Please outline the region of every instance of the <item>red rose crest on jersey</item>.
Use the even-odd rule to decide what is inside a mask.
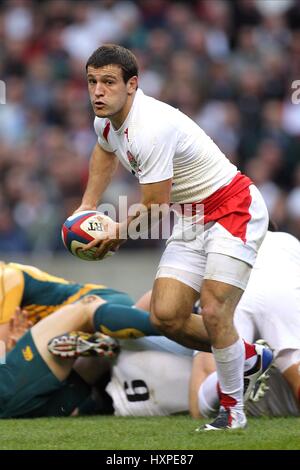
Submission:
[[[127,150],[127,155],[129,163],[134,172],[137,173],[141,170],[140,169],[138,165],[138,163],[136,159],[129,150],[128,152]]]

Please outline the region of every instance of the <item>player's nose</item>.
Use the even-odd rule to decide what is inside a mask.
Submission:
[[[98,97],[103,96],[104,94],[104,88],[102,83],[101,82],[97,82],[95,89],[95,96]]]

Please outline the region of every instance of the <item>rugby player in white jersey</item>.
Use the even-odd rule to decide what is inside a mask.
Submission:
[[[264,336],[274,351],[275,367],[271,370],[268,385],[269,389],[263,398],[257,402],[249,401],[247,405],[248,414],[252,416],[300,416],[300,246],[299,242],[289,234],[268,232],[261,247],[247,287],[235,313],[235,325],[240,334],[250,342]],[[167,415],[190,410],[193,417],[209,417],[216,413],[219,403],[217,380],[212,354],[198,353],[193,357],[193,351],[163,337],[145,337],[134,340],[121,341],[121,351],[112,369],[111,378],[106,390],[112,399],[115,416],[144,416]],[[50,350],[59,355],[63,344],[72,347],[74,334],[70,338],[65,334],[60,338],[54,338],[50,343]],[[138,301],[136,306],[145,310],[149,309],[151,291]],[[83,338],[88,339],[84,333]]]
[[[95,210],[114,173],[119,160],[139,180],[141,192],[141,213],[115,225],[115,236],[108,235],[105,240],[91,242],[85,249],[98,246],[95,257],[101,259],[110,249],[116,249],[124,242],[123,237],[134,218],[143,215],[148,218],[155,205],[197,203],[204,204],[204,232],[197,235],[191,240],[185,240],[186,225],[179,224],[175,226],[159,265],[153,291],[151,310],[152,323],[167,336],[192,349],[200,349],[207,330],[216,362],[221,391],[220,415],[214,423],[205,426],[204,430],[244,428],[246,424],[243,402],[243,367],[253,369],[251,376],[252,384],[263,371],[255,366],[260,363],[257,357],[266,354],[266,349],[243,342],[233,325],[233,314],[247,284],[259,247],[263,240],[268,226],[268,214],[262,197],[249,178],[241,174],[206,134],[190,119],[179,111],[166,104],[145,95],[138,87],[138,67],[135,56],[125,48],[114,45],[104,45],[96,50],[88,60],[86,67],[89,93],[95,116],[95,128],[98,140],[91,157],[88,183],[79,210]],[[204,327],[198,316],[191,313],[193,305],[200,295]]]
[[[235,323],[239,332],[249,343],[260,337],[264,338],[273,350],[276,368],[272,370],[268,384],[269,390],[264,399],[256,403],[249,403],[249,413],[255,416],[264,414],[274,416],[299,415],[300,409],[300,243],[296,238],[286,233],[274,233],[268,232],[260,250],[244,295],[241,300],[235,312]],[[212,416],[218,408],[219,401],[217,379],[214,362],[211,354],[198,353],[194,358],[190,395],[190,407],[193,417],[199,417],[199,413],[204,417]]]
[[[264,335],[274,350],[277,368],[272,370],[269,385],[270,389],[262,400],[254,404],[248,402],[248,411],[255,416],[267,414],[273,416],[299,415],[300,391],[300,244],[292,235],[281,233],[268,233],[261,248],[244,295],[237,308],[235,322],[237,329],[250,342]],[[167,415],[190,410],[193,417],[203,416],[208,417],[218,409],[219,399],[216,373],[211,374],[215,367],[211,355],[198,354],[193,358],[193,351],[163,337],[149,337],[121,341],[121,352],[112,369],[111,379],[106,389],[112,400],[115,416],[144,416]],[[30,345],[36,357],[35,361],[41,361],[40,355],[54,375],[49,383],[40,380],[47,367],[37,367],[33,361],[29,367],[35,369],[35,382],[29,373],[28,383],[30,394],[26,396],[27,403],[36,404],[32,397],[40,395],[40,384],[32,388],[31,383],[43,384],[44,395],[53,401],[53,396],[58,392],[59,398],[63,385],[56,380],[62,380],[69,376],[74,360],[81,355],[103,355],[110,344],[110,338],[87,333],[99,329],[104,320],[97,316],[105,301],[95,296],[87,296],[79,302],[63,307],[55,313],[45,318],[31,330],[31,339],[28,332],[17,345],[12,355],[7,358],[12,367],[9,374],[16,377],[23,371],[24,362],[14,360],[19,354],[20,358]],[[84,360],[77,372],[91,382],[101,373],[103,365],[87,364]],[[14,416],[20,402],[24,403],[23,386],[17,395],[13,387],[7,391],[14,396],[13,407],[4,405],[3,410],[5,417]],[[126,310],[121,314],[124,318],[119,326],[115,323],[115,335],[122,339],[127,317],[128,324],[138,326]],[[137,316],[149,309],[151,291],[139,300],[133,310]],[[77,379],[78,394],[74,388],[73,406],[76,400],[82,400],[80,380]],[[138,336],[145,334],[150,329],[145,318]],[[0,368],[2,389],[7,388],[4,369]],[[63,402],[54,400],[59,408]],[[55,406],[50,413],[58,413]],[[83,393],[90,392],[84,386]],[[38,413],[44,413],[43,406]],[[189,381],[190,385],[190,406],[189,401]],[[80,328],[82,332],[72,331]],[[53,391],[53,379],[56,385]],[[74,372],[70,380],[75,378]]]
[[[268,232],[260,250],[244,295],[235,312],[235,325],[240,334],[251,343],[263,336],[274,350],[275,366],[271,371],[265,396],[256,402],[248,401],[247,406],[247,413],[252,416],[300,416],[300,242],[289,234]],[[211,373],[215,368],[213,356],[207,353],[199,353],[192,358],[192,351],[164,338],[158,337],[147,337],[136,340],[127,340],[121,342],[121,352],[112,370],[111,379],[106,389],[113,400],[115,414],[119,416],[138,416],[167,415],[190,410],[193,417],[210,417],[216,414],[219,404],[219,399],[216,373]],[[147,304],[140,304],[144,309],[148,308]]]

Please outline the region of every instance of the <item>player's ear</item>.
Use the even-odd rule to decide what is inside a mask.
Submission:
[[[138,77],[136,76],[134,76],[130,78],[127,83],[127,89],[128,95],[131,95],[137,90],[138,86]]]

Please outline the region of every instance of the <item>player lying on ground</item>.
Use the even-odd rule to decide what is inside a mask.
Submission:
[[[3,386],[0,395],[0,402],[3,408],[1,417],[67,416],[71,414],[114,414],[118,416],[144,416],[167,415],[189,411],[189,385],[192,372],[192,350],[182,347],[176,343],[163,337],[148,337],[135,340],[121,340],[121,353],[113,366],[109,379],[106,373],[111,361],[105,363],[103,359],[83,357],[75,360],[76,354],[73,360],[56,357],[57,369],[55,375],[48,368],[48,357],[45,358],[44,365],[35,348],[35,344],[19,342],[10,356],[15,359],[11,362],[10,372],[16,377],[16,387],[10,391],[11,395],[17,394],[12,403],[8,400],[9,392],[5,373],[0,376]],[[265,397],[257,404],[250,403],[249,414],[254,416],[266,414],[277,416],[297,415],[297,405],[287,384],[277,369],[273,369],[270,380],[271,386]],[[116,351],[114,343],[110,343],[100,338],[97,344],[94,339],[92,351],[89,345],[91,337],[81,334],[81,343],[73,340],[72,345],[83,354],[86,347],[92,352],[109,356],[112,351]],[[74,363],[73,368],[64,382],[56,380],[57,372],[61,364],[64,372],[66,363]],[[17,381],[22,380],[24,372],[31,380],[25,394],[21,386],[18,391]],[[28,403],[35,402],[36,409],[28,408]],[[4,391],[6,395],[6,403],[1,399]],[[67,344],[71,345],[69,337]],[[199,373],[205,372],[198,369]],[[96,383],[96,387],[90,386]]]
[[[5,365],[0,366],[0,418],[55,416],[66,416],[86,413],[87,406],[90,413],[108,413],[140,415],[172,414],[181,411],[187,411],[187,388],[191,370],[192,350],[185,348],[166,338],[154,336],[132,340],[121,340],[123,351],[117,366],[113,368],[113,373],[107,389],[110,399],[100,381],[107,369],[108,363],[96,362],[93,356],[87,364],[87,357],[77,359],[78,356],[93,355],[111,358],[117,355],[119,347],[114,339],[102,334],[90,334],[97,325],[97,311],[103,305],[103,300],[95,296],[87,296],[73,304],[67,305],[39,322],[24,334],[7,356]],[[178,386],[178,376],[169,365],[183,366]],[[80,333],[61,334],[71,329],[81,329]],[[154,389],[154,395],[150,392],[147,383]],[[21,331],[25,324],[21,318]],[[171,396],[176,388],[176,395]],[[50,354],[49,349],[56,354]]]
[[[142,303],[137,303],[133,310],[134,301],[125,293],[96,284],[82,284],[71,282],[59,277],[48,274],[35,267],[14,263],[7,263],[0,262],[0,340],[6,343],[9,335],[9,323],[13,316],[17,307],[26,310],[29,322],[33,324],[53,313],[63,306],[71,304],[86,295],[92,294],[100,297],[107,302],[99,314],[99,322],[102,332],[118,338],[131,337],[137,337],[145,335],[154,335],[159,334],[149,321],[148,313],[143,311]]]
[[[191,397],[191,406],[190,411],[194,418],[199,417],[203,411],[203,401],[198,399],[198,392],[194,387],[190,390],[192,372],[196,370],[192,363],[199,358],[193,359],[188,349],[179,350],[177,344],[165,338],[157,337],[148,337],[135,340],[128,340],[125,345],[121,344],[121,351],[116,362],[113,366],[110,381],[106,387],[106,391],[112,399],[115,416],[144,416],[167,415],[189,411],[189,393]],[[247,411],[249,416],[300,416],[300,402],[296,398],[293,393],[297,383],[297,376],[291,377],[288,383],[278,368],[274,367],[270,372],[270,377],[267,382],[269,388],[258,402],[247,401]],[[215,411],[218,406],[218,396],[216,392],[216,380],[205,388],[206,396],[205,409]],[[295,369],[300,366],[300,349],[294,351],[290,356],[286,355],[286,365]],[[206,369],[197,362],[196,374],[205,374]],[[207,412],[205,417],[214,416]],[[202,409],[198,409],[198,400]],[[195,396],[196,400],[193,400],[192,391]]]
[[[75,328],[91,333],[100,327],[97,321],[97,310],[105,301],[94,295],[88,295],[73,304],[66,305],[37,323],[23,335],[16,345],[7,355],[5,364],[0,365],[0,417],[4,418],[15,417],[61,416],[68,416],[83,402],[87,399],[91,392],[91,386],[99,377],[103,371],[101,367],[84,368],[79,374],[72,370],[75,359],[66,359],[62,360],[49,353],[47,345],[53,334],[60,335]],[[94,345],[94,352],[101,356],[113,357],[117,354],[119,347],[116,340],[100,333]],[[82,343],[81,354],[84,350],[84,339]]]
[[[22,372],[22,368],[26,363],[24,357],[27,350],[24,339],[30,341],[29,348],[35,348],[35,358],[41,363],[46,362],[45,370],[48,370],[48,360],[50,360],[50,368],[53,372],[49,353],[45,350],[46,346],[43,342],[63,334],[63,336],[51,342],[53,349],[58,353],[63,352],[64,354],[68,352],[72,354],[76,357],[75,353],[79,353],[88,349],[91,351],[100,350],[99,343],[95,342],[93,337],[91,338],[79,335],[66,335],[65,332],[76,330],[94,331],[89,323],[83,322],[84,314],[80,316],[78,312],[81,308],[85,311],[89,307],[89,314],[93,319],[93,325],[96,331],[101,330],[102,318],[97,316],[106,305],[103,300],[98,299],[89,304],[85,304],[86,300],[84,298],[77,303],[66,306],[60,310],[46,318],[32,328],[33,344],[29,333],[18,343],[16,348],[7,356],[7,363],[8,369],[16,366],[17,370],[12,372],[17,378]],[[171,396],[174,389],[174,380],[178,380],[178,383],[186,383],[182,377],[183,373],[185,377],[189,376],[190,369],[185,366],[187,359],[191,365],[191,358],[192,351],[185,348],[181,348],[180,358],[183,353],[184,358],[178,359],[183,367],[181,374],[177,366],[173,370],[167,367],[169,380],[167,380],[166,370],[162,371],[160,365],[164,363],[160,358],[156,352],[162,349],[168,351],[171,346],[173,352],[174,347],[178,349],[180,346],[164,338],[157,338],[157,341],[152,338],[150,339],[143,339],[124,343],[122,347],[124,350],[121,354],[117,367],[114,372],[110,387],[110,392],[114,401],[117,410],[118,406],[118,398],[123,392],[125,401],[127,396],[129,396],[129,404],[131,407],[130,396],[137,393],[133,391],[136,383],[145,383],[149,390],[157,390],[157,383],[161,383],[162,397],[164,394],[164,390],[168,390],[165,396]],[[293,268],[295,262],[297,267],[297,252],[299,244],[294,238],[286,234],[274,234],[270,233],[267,238],[263,246],[251,279],[254,279],[250,285],[249,293],[246,292],[243,298],[243,303],[251,303],[254,296],[251,286],[254,285],[259,297],[261,288],[264,292],[268,286],[269,272],[270,270],[276,278],[278,269],[285,266],[285,271],[291,273],[292,279],[297,268]],[[63,387],[62,383],[58,383],[57,379],[62,380],[67,376],[64,366],[63,360],[57,357],[56,364],[59,370],[62,368],[62,372],[54,371],[57,386],[59,390]],[[177,406],[176,400],[170,400],[170,405],[168,408],[165,400],[162,408],[166,411],[159,414],[169,413],[171,408],[177,410],[187,409],[186,402],[183,408],[182,404]],[[272,294],[276,304],[281,305],[278,299],[281,290],[276,288]],[[150,296],[149,292],[140,303],[146,309],[149,304]],[[284,302],[290,302],[290,306],[291,316],[294,316],[292,312],[294,308],[291,303],[292,295],[288,292],[288,299],[285,298]],[[129,347],[133,349],[135,348],[139,350],[139,354],[133,353],[126,353]],[[175,357],[165,356],[168,364],[174,363]],[[252,373],[257,374],[256,363],[252,364],[250,359],[249,367],[253,366]],[[0,368],[0,377],[5,387],[6,381],[5,376],[2,377],[1,369],[4,374],[4,369]],[[37,387],[32,389],[32,394],[41,395],[40,391]],[[147,351],[139,355],[141,347],[152,350],[152,352]],[[39,358],[39,346],[44,353],[43,359]],[[166,384],[162,385],[162,377],[166,377]],[[276,350],[275,346],[268,335],[268,340]],[[142,394],[144,405],[148,399]],[[178,399],[184,396],[184,391],[178,395]],[[40,329],[44,330],[44,335],[40,335]],[[27,367],[34,367],[34,363],[27,365]],[[132,376],[125,377],[132,370]],[[50,395],[54,392],[46,388]],[[154,408],[158,414],[158,404]],[[292,293],[294,290],[294,284],[291,284]],[[153,368],[153,359],[157,364]],[[153,383],[148,384],[146,383],[153,379]],[[134,322],[131,326],[136,330]],[[11,410],[7,416],[13,415]],[[136,409],[139,403],[135,403],[135,407]],[[67,371],[69,373],[71,368],[70,366]],[[152,354],[154,348],[156,354]],[[277,257],[273,256],[275,251]],[[40,371],[44,372],[42,366]],[[16,393],[16,388],[13,388],[14,392]],[[123,387],[126,381],[127,386]],[[136,370],[138,364],[139,371]],[[154,406],[149,406],[150,410]],[[145,321],[143,325],[147,326]],[[37,373],[40,373],[36,367]],[[68,320],[68,324],[64,323]],[[13,399],[17,399],[17,395]],[[256,302],[253,307],[256,307]],[[126,322],[126,319],[121,320]],[[173,374],[175,369],[176,374]],[[275,321],[277,317],[275,314]],[[131,359],[133,362],[131,366]]]
[[[248,285],[236,311],[236,328],[249,340],[254,341],[263,336],[274,350],[277,366],[271,373],[270,389],[263,400],[257,404],[250,403],[249,410],[252,415],[268,414],[272,416],[298,415],[300,379],[299,371],[300,361],[300,248],[299,241],[286,233],[268,233],[262,246]],[[112,377],[107,389],[113,400],[115,413],[122,416],[163,415],[188,410],[188,389],[190,376],[190,411],[193,416],[208,415],[209,408],[217,409],[218,401],[216,378],[214,374],[200,389],[201,384],[214,367],[212,356],[209,354],[205,362],[201,353],[195,356],[192,364],[191,350],[184,348],[165,338],[155,337],[122,342],[121,352],[112,370]],[[144,308],[148,308],[149,294],[145,298]],[[68,343],[68,339],[65,335],[62,343]]]
[[[115,355],[118,350],[118,345],[113,339],[101,334],[97,336],[81,332],[90,333],[103,330],[103,320],[102,309],[109,307],[110,303],[95,295],[86,295],[75,303],[64,306],[35,324],[30,330],[25,333],[6,357],[6,364],[0,366],[0,417],[5,418],[14,417],[61,416],[68,416],[72,413],[86,401],[91,393],[91,385],[98,379],[102,372],[101,368],[93,366],[91,378],[90,369],[81,364],[80,375],[72,370],[74,362],[79,355],[93,354],[111,356]],[[135,321],[141,314],[143,331],[147,331],[150,322],[147,312],[137,309],[132,309],[135,313],[134,327],[138,326]],[[125,389],[126,396],[135,395],[134,389],[136,382],[132,381]],[[172,348],[186,349],[175,343],[161,337],[160,344],[172,343]],[[50,354],[47,345],[50,340],[51,350],[59,353],[64,359]],[[80,330],[80,334],[65,334],[66,331]],[[122,323],[126,328],[126,316],[120,318]],[[257,377],[257,369],[253,376],[253,386]],[[138,344],[139,349],[143,343],[142,338]],[[132,310],[127,308],[126,312],[130,315]],[[192,355],[192,350],[188,350],[188,354]],[[147,327],[146,315],[148,319],[149,324]],[[133,346],[135,340],[130,343]],[[72,355],[70,359],[65,358]]]
[[[300,265],[300,242],[290,235],[283,233],[268,233],[263,243],[253,270],[246,290],[235,312],[236,325],[242,337],[251,342],[259,336],[265,339],[273,350],[277,369],[282,374],[283,380],[278,373],[271,376],[270,390],[265,401],[254,411],[259,414],[259,410],[272,415],[295,414],[298,409],[296,403],[300,406]],[[219,402],[216,373],[212,373],[215,369],[214,361],[210,354],[198,353],[194,360],[191,387],[191,411],[193,416],[198,417],[200,408],[200,414],[207,417],[217,411]],[[292,393],[294,397],[294,401],[288,396]]]

